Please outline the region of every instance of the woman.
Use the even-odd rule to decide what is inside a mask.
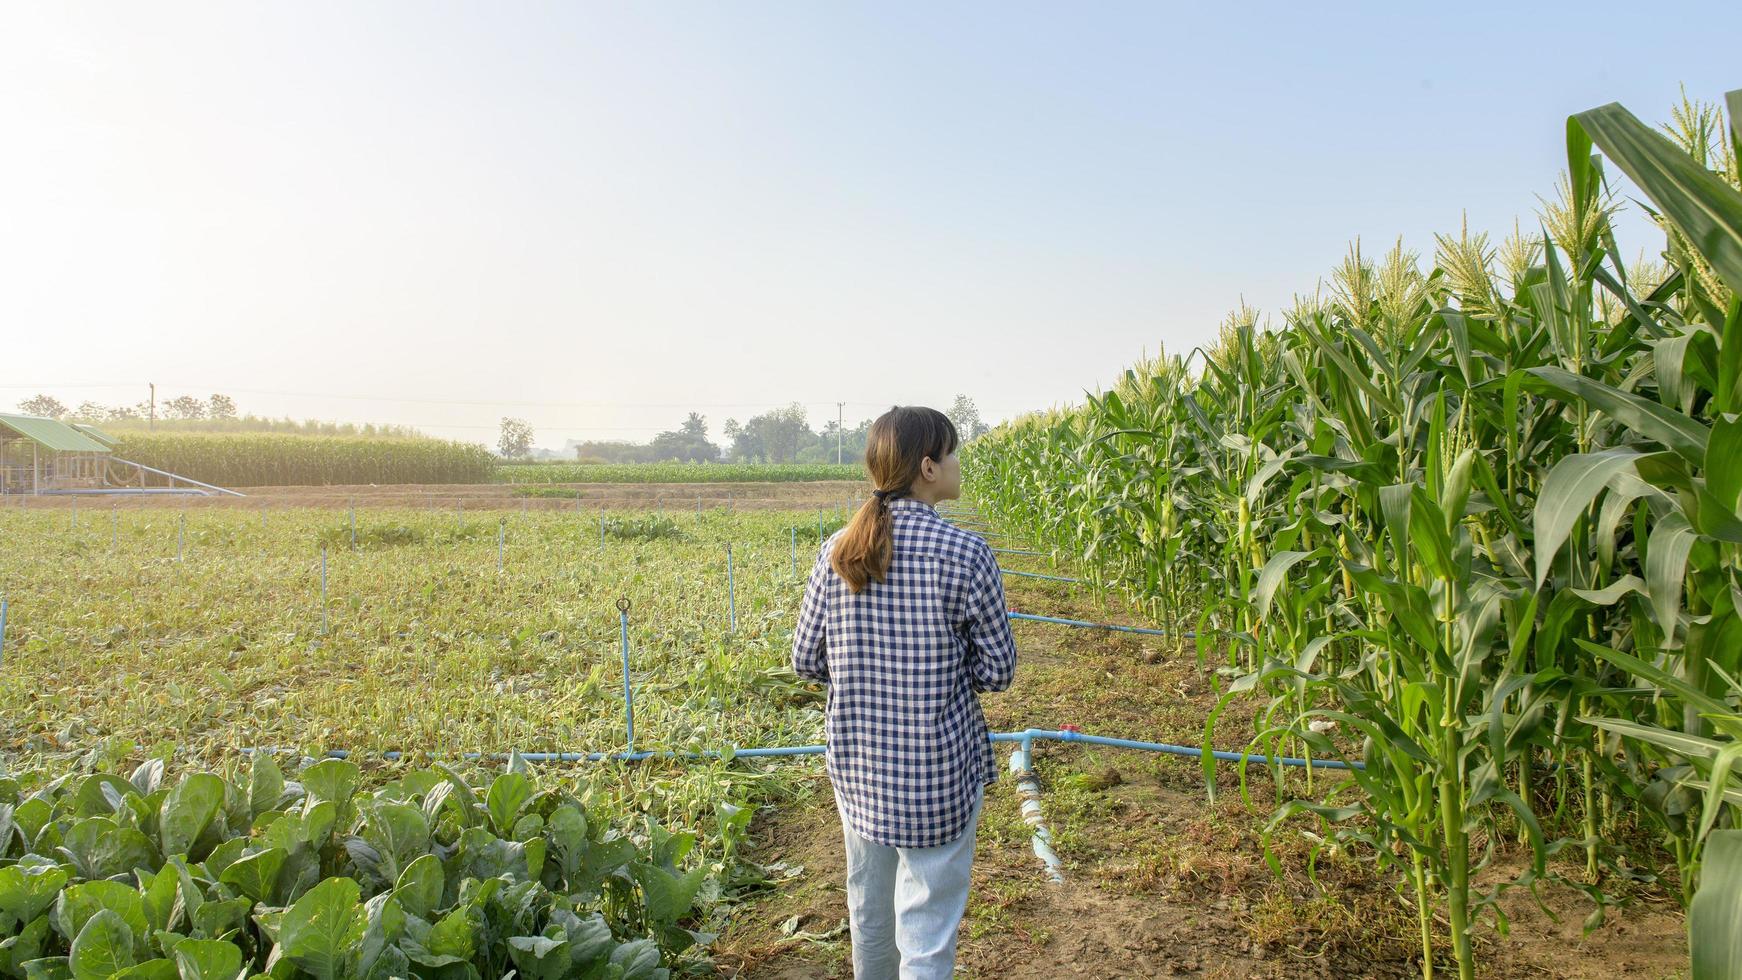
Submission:
[[[854,971],[857,980],[949,978],[953,972],[958,927],[965,907],[983,789],[998,775],[977,693],[1005,690],[1014,676],[1015,654],[997,560],[984,540],[942,520],[933,506],[959,496],[958,434],[946,415],[925,407],[895,407],[870,427],[865,462],[875,490],[847,527],[825,541],[809,579],[794,638],[792,660],[796,673],[829,684],[826,714],[827,768],[843,823]]]

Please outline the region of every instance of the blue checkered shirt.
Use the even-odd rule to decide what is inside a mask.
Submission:
[[[829,683],[825,720],[827,769],[846,821],[860,837],[892,847],[932,847],[953,841],[963,833],[980,789],[999,775],[976,693],[1008,689],[1014,675],[1016,652],[996,558],[984,539],[947,523],[925,502],[902,497],[890,502],[894,553],[887,578],[854,595],[829,563],[836,535],[825,542],[810,575],[795,632],[792,662],[797,674]]]

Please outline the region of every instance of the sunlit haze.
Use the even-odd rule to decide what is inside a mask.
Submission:
[[[153,381],[160,395],[228,393],[245,413],[412,425],[437,435],[489,442],[503,414],[529,419],[543,448],[580,438],[646,439],[701,411],[717,440],[724,420],[799,401],[819,428],[842,401],[849,426],[895,403],[947,404],[966,393],[989,422],[1083,398],[1147,351],[1191,349],[1242,299],[1271,313],[1314,287],[1358,235],[1376,253],[1400,236],[1430,260],[1436,231],[1528,228],[1564,163],[1564,117],[1612,100],[1660,122],[1681,94],[1719,99],[1737,67],[1717,40],[1742,30],[1742,6],[1704,5],[1699,37],[1674,12],[1588,3],[1577,17],[1534,5],[1225,5],[1069,4],[52,4],[10,4],[0,16],[0,324],[0,407],[43,391],[67,402],[139,403]],[[1634,207],[1624,251],[1658,247]]]

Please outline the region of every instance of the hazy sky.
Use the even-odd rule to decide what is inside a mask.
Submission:
[[[1731,41],[1742,31],[1742,4],[1082,3],[27,3],[6,0],[0,17],[0,406],[44,389],[67,401],[140,402],[154,380],[161,398],[224,391],[255,413],[413,424],[433,433],[490,442],[501,414],[528,417],[546,447],[570,437],[648,438],[695,407],[712,425],[798,400],[818,426],[844,400],[849,424],[899,402],[946,406],[961,391],[991,420],[1080,399],[1160,343],[1180,352],[1205,341],[1240,298],[1269,311],[1315,285],[1356,236],[1380,252],[1398,235],[1430,257],[1433,232],[1528,223],[1562,167],[1567,114],[1616,100],[1653,122],[1665,120],[1682,84],[1709,101],[1742,84]]]

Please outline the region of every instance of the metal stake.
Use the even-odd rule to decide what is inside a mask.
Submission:
[[[616,606],[620,613],[621,645],[624,691],[626,731],[627,744],[632,750],[634,741],[633,718],[633,699],[631,679],[628,628],[628,615],[631,605],[629,599],[625,597],[618,600]]]

